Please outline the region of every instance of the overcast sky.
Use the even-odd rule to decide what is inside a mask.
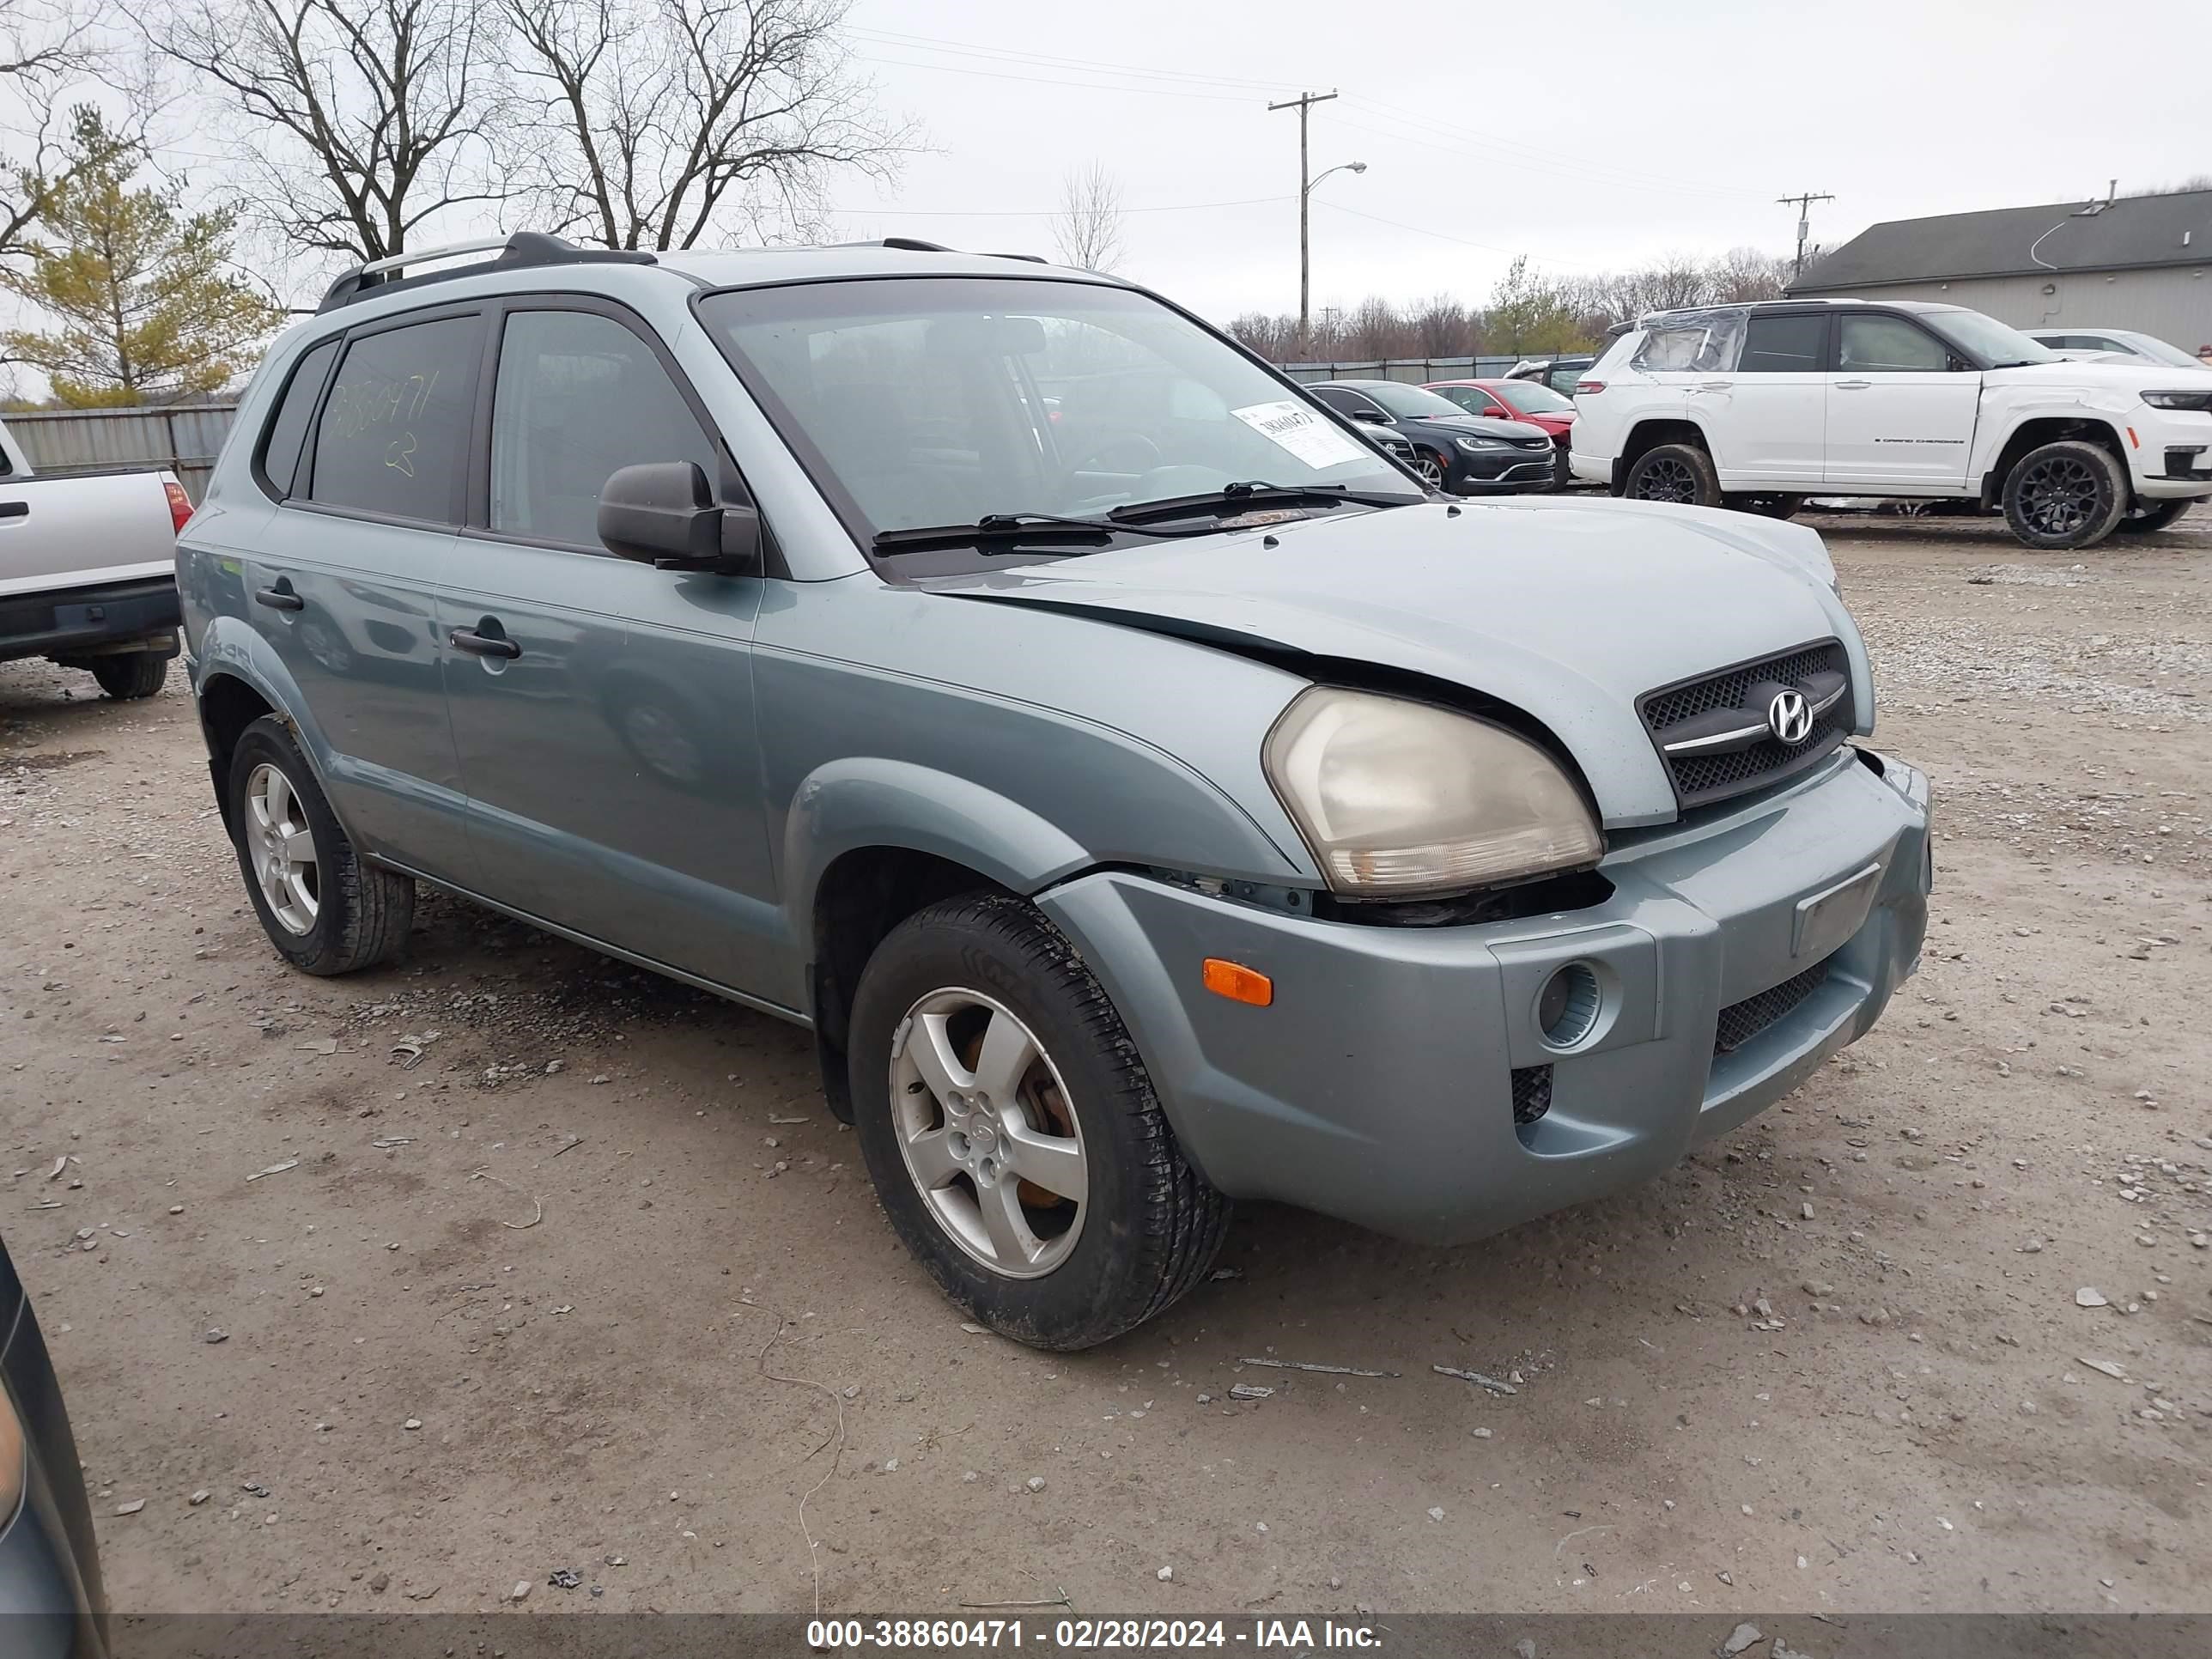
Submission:
[[[1773,198],[1812,189],[1838,198],[1813,207],[1813,237],[1832,246],[1880,219],[2088,198],[2117,174],[2124,191],[2212,171],[2212,0],[2130,0],[2124,6],[2067,0],[1584,0],[1540,5],[1120,0],[1079,6],[1054,0],[859,0],[849,21],[888,107],[915,117],[930,144],[889,191],[851,185],[838,196],[846,235],[911,234],[962,246],[1052,252],[1050,219],[1066,169],[1097,160],[1119,179],[1127,207],[1123,271],[1220,320],[1246,309],[1296,309],[1297,117],[1265,104],[1308,89],[1343,94],[1312,112],[1313,168],[1364,160],[1368,171],[1330,177],[1313,194],[1314,305],[1449,292],[1479,301],[1517,252],[1559,271],[1622,266],[1670,252],[1792,247],[1796,212]]]

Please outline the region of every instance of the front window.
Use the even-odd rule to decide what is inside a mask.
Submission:
[[[1531,381],[1506,381],[1493,389],[1498,398],[1521,415],[1542,415],[1573,413],[1575,406],[1571,398],[1547,386]],[[1584,371],[1577,369],[1572,372],[1578,376]]]
[[[2057,353],[2023,333],[1983,313],[1966,310],[1927,313],[1922,319],[1969,356],[1994,368],[2062,361]]]
[[[1057,279],[911,277],[816,283],[729,291],[705,297],[700,313],[765,409],[860,538],[1018,514],[1096,518],[1116,507],[1194,495],[1251,483],[1421,500],[1413,482],[1224,340],[1147,296],[1115,287]]]
[[[1951,365],[1951,356],[1944,344],[1917,326],[1899,318],[1879,315],[1845,315],[1840,322],[1838,367],[1845,374],[1875,373],[1945,372]],[[2039,354],[2039,362],[2052,355],[2021,337],[2022,343]]]

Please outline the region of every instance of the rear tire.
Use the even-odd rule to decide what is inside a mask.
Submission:
[[[2072,550],[2094,545],[2109,535],[2125,513],[2129,501],[2127,480],[2120,461],[2101,446],[2083,440],[2068,439],[2043,445],[2022,456],[2007,475],[2002,493],[2008,525],[2017,541],[2035,550]]]
[[[283,722],[272,714],[253,720],[241,733],[232,755],[227,794],[232,836],[250,899],[273,946],[295,967],[319,976],[337,975],[375,965],[399,955],[411,928],[414,889],[411,880],[362,863],[337,820],[311,769]]]
[[[1659,445],[1640,455],[1628,471],[1623,492],[1629,499],[1718,507],[1724,503],[1710,454],[1701,447],[1686,442]]]
[[[2118,534],[2146,534],[2163,530],[2174,522],[2194,501],[2190,498],[2179,498],[2140,504],[2126,511],[2114,528]]]
[[[1110,1340],[1164,1310],[1202,1279],[1224,1238],[1231,1206],[1184,1158],[1125,1027],[1103,988],[1063,936],[1033,907],[1006,893],[977,892],[941,901],[902,922],[874,951],[856,988],[848,1053],[856,1130],[878,1195],[900,1239],[951,1301],[1000,1334],[1042,1349],[1079,1350]]]
[[[161,690],[166,680],[171,653],[164,652],[135,651],[92,659],[88,667],[105,694],[118,700],[137,700],[154,696]]]

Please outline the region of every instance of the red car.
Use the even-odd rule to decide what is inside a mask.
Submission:
[[[1425,387],[1476,416],[1521,421],[1540,428],[1551,434],[1554,447],[1558,482],[1563,485],[1569,481],[1568,461],[1571,430],[1577,415],[1572,400],[1536,380],[1487,379],[1429,382]]]

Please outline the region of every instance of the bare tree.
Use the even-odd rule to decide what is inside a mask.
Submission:
[[[110,55],[102,49],[93,9],[77,0],[0,0],[0,92],[12,117],[0,125],[0,259],[27,253],[31,230],[58,192],[70,185],[78,164],[65,143],[73,127],[64,95],[73,82],[108,70]]]
[[[1119,184],[1102,163],[1094,161],[1084,167],[1069,171],[1063,181],[1060,210],[1052,223],[1055,245],[1064,264],[1101,273],[1115,270],[1123,257],[1123,216]]]
[[[472,0],[177,0],[143,23],[157,51],[203,79],[228,103],[236,204],[246,216],[296,247],[372,260],[404,251],[411,234],[435,214],[459,206],[499,202],[513,193],[491,168],[491,137],[501,123],[496,32]]]
[[[820,231],[829,219],[828,184],[842,173],[888,179],[911,142],[910,130],[878,115],[872,85],[854,72],[840,33],[850,0],[498,0],[514,35],[516,70],[530,95],[515,137],[535,161],[519,162],[558,228],[610,248],[662,250],[691,246],[713,230],[768,240]]]

